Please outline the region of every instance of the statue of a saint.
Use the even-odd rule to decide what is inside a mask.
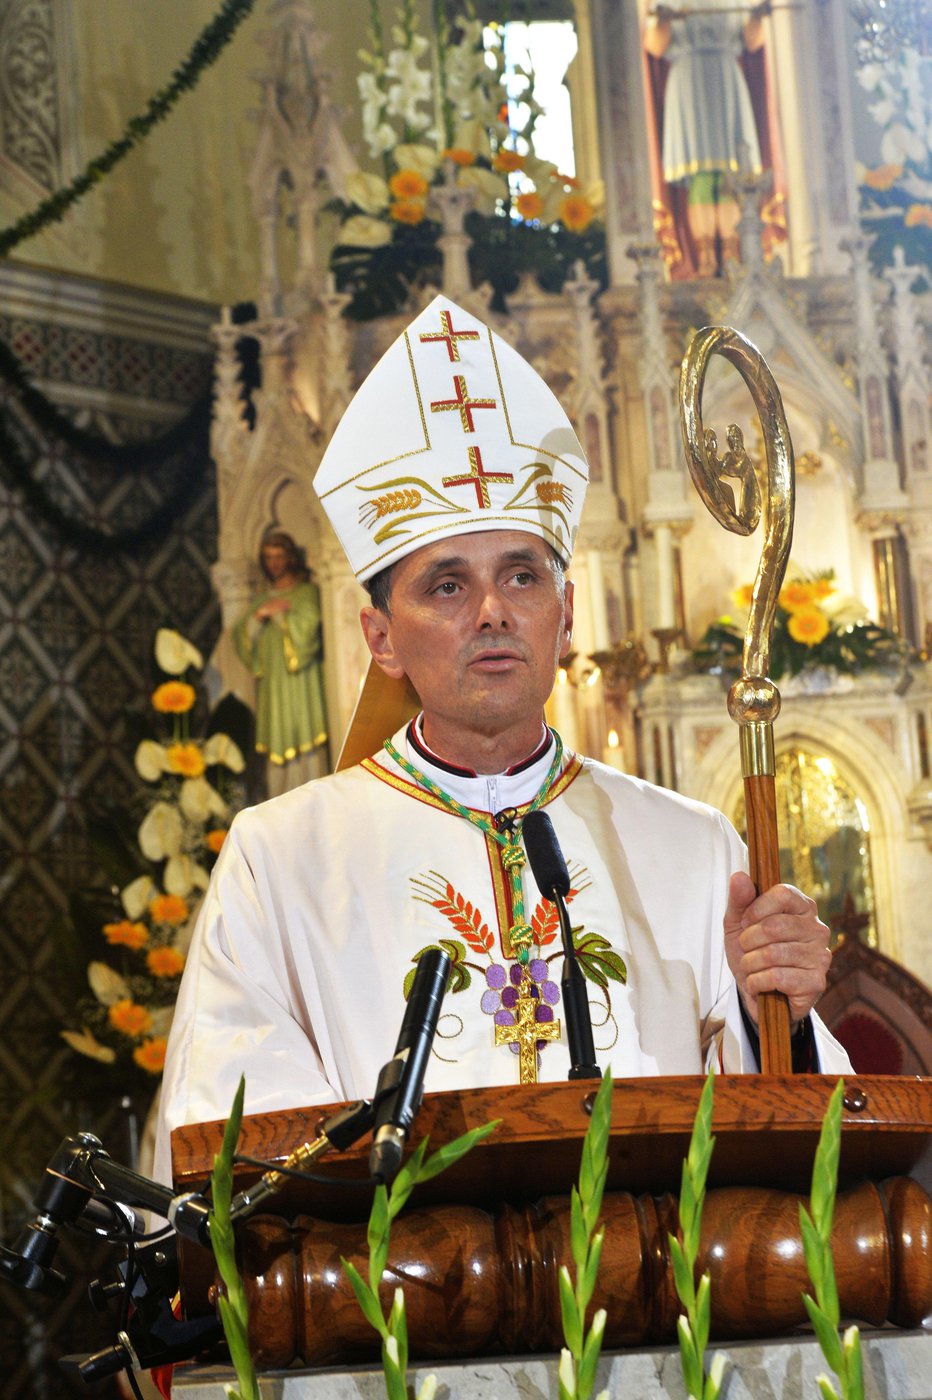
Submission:
[[[269,586],[252,601],[249,611],[234,627],[233,637],[237,652],[257,680],[256,749],[267,757],[267,788],[270,797],[328,772],[326,715],[322,679],[322,643],[319,587],[312,581],[302,551],[287,532],[273,531],[263,538],[259,562]]]
[[[685,186],[688,228],[695,248],[695,271],[701,276],[714,276],[724,261],[739,259],[738,221],[740,212],[727,178],[737,173],[760,174],[762,167],[761,150],[750,91],[739,60],[743,52],[757,53],[764,44],[762,17],[769,12],[769,0],[743,11],[733,0],[705,0],[688,7],[676,0],[658,5],[647,17],[644,45],[650,56],[670,64],[662,97],[662,176],[668,186]]]

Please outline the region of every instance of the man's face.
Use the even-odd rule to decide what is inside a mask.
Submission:
[[[466,731],[488,735],[527,731],[538,725],[561,658],[569,651],[572,625],[572,584],[565,583],[551,551],[541,539],[522,531],[489,531],[459,536],[427,545],[402,559],[393,569],[390,617],[375,608],[364,608],[360,618],[371,652],[386,674],[398,679],[407,674],[424,707],[427,741],[442,751],[442,738]]]
[[[273,582],[285,576],[288,570],[288,553],[281,545],[267,545],[262,548],[262,566],[268,578]]]

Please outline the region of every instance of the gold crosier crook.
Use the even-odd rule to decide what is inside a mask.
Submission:
[[[775,611],[791,548],[795,502],[794,457],[781,397],[768,365],[755,346],[730,327],[705,327],[696,333],[682,363],[680,384],[680,414],[683,443],[692,480],[710,512],[729,531],[748,536],[757,528],[762,512],[761,490],[737,425],[727,429],[728,452],[718,457],[716,434],[702,425],[701,396],[710,356],[721,354],[739,370],[755,403],[765,443],[767,467],[766,539],[756,577],[744,643],[741,676],[729,689],[727,711],[739,727],[751,876],[759,893],[779,882],[779,843],[777,829],[773,724],[781,705],[778,688],[768,676]],[[771,1074],[792,1073],[789,1004],[783,993],[771,992],[758,998],[762,1071]],[[737,482],[737,494],[724,478]]]

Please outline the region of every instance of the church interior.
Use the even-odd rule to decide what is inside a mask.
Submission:
[[[203,851],[214,854],[233,810],[336,767],[369,661],[357,619],[364,598],[310,483],[354,390],[408,322],[441,290],[522,352],[562,401],[590,460],[590,486],[570,573],[577,591],[574,644],[546,711],[570,748],[719,808],[742,830],[744,807],[737,731],[727,711],[762,540],[723,534],[691,483],[680,439],[679,366],[698,327],[729,325],[758,347],[781,392],[796,459],[795,535],[775,623],[774,674],[783,702],[775,727],[782,875],[815,896],[837,947],[821,1013],[864,1074],[932,1074],[932,341],[932,23],[923,0],[771,0],[753,10],[706,0],[687,24],[732,17],[726,79],[742,102],[747,136],[729,170],[710,170],[700,154],[709,96],[681,83],[686,18],[637,0],[398,1],[122,0],[0,0],[0,947],[9,959],[0,997],[0,1220],[6,1245],[29,1214],[36,1178],[65,1133],[92,1131],[126,1162],[142,1150],[184,944],[208,871],[152,806],[165,745],[207,735],[222,777],[193,814]],[[274,763],[255,751],[256,682],[235,643],[236,626],[260,588],[259,552],[276,531],[300,545],[319,591],[320,709],[304,751]],[[85,1298],[91,1241],[61,1243],[70,1288],[54,1300],[3,1286],[0,1358],[8,1400],[63,1395],[57,1360],[106,1332]],[[138,915],[116,896],[167,865],[165,918],[177,935],[150,969],[154,1000],[145,1023],[113,1028]],[[745,382],[720,360],[710,369],[702,415],[725,445],[727,424],[740,427],[748,473],[766,489],[768,445]],[[183,714],[164,686],[194,686]],[[404,501],[377,501],[388,525]]]

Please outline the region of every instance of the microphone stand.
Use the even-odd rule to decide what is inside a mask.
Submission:
[[[580,967],[573,942],[570,920],[564,897],[555,887],[548,893],[557,910],[564,952],[563,972],[561,979],[561,990],[564,1002],[569,1053],[571,1062],[568,1079],[601,1079],[601,1072],[596,1061],[590,1013],[584,975]]]

